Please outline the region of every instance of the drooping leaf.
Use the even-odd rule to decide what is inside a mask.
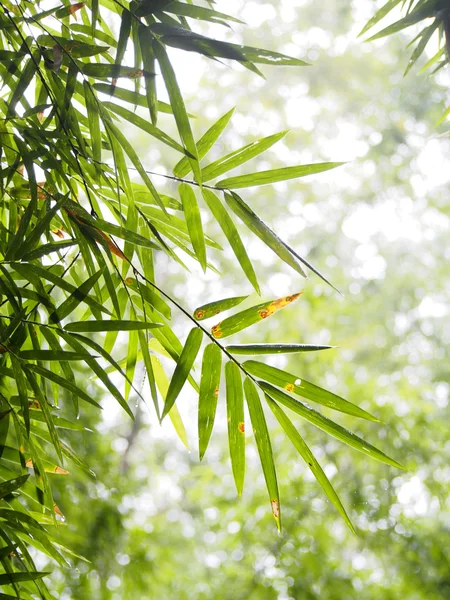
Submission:
[[[63,328],[69,332],[75,332],[79,333],[84,332],[100,332],[123,331],[127,331],[148,330],[163,326],[157,323],[131,320],[92,320],[88,321],[70,322]]]
[[[221,368],[222,353],[217,344],[213,343],[207,345],[204,351],[203,357],[199,397],[198,420],[199,448],[199,456],[201,461],[205,453],[211,436],[214,423],[219,391]]]
[[[260,382],[260,386],[270,397],[279,402],[327,433],[335,437],[346,444],[367,455],[386,464],[402,469],[404,468],[396,461],[353,433],[347,430],[333,421],[285,393],[270,384],[264,382]]]
[[[175,402],[191,370],[201,345],[203,333],[200,329],[196,327],[191,330],[187,338],[170,383],[165,402],[162,419],[168,414]]]
[[[229,345],[225,347],[230,353],[235,354],[255,355],[272,354],[286,354],[307,352],[324,350],[332,348],[334,346],[322,345],[294,344],[243,344],[239,345]]]
[[[378,419],[359,407],[335,394],[311,383],[297,376],[272,366],[256,361],[250,360],[243,363],[243,367],[252,375],[262,379],[289,392],[294,393],[307,399],[332,409],[358,417],[377,422]]]
[[[213,327],[211,331],[214,337],[218,339],[223,338],[238,332],[267,318],[279,310],[295,301],[301,294],[301,292],[296,294],[265,302],[242,311],[225,319]]]
[[[253,382],[248,377],[244,381],[244,390],[253,430],[264,475],[271,505],[272,513],[274,517],[279,531],[281,531],[281,523],[280,500],[276,472],[275,468],[272,448],[266,421],[258,392]]]
[[[238,494],[240,496],[242,495],[245,472],[245,430],[244,407],[244,397],[240,370],[236,363],[230,361],[225,364],[226,393],[228,432],[230,455],[233,474]]]

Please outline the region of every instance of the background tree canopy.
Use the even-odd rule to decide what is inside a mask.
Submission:
[[[446,356],[448,288],[442,257],[448,257],[448,165],[441,104],[444,70],[429,80],[399,70],[444,65],[448,10],[438,2],[416,2],[397,15],[401,2],[390,2],[377,13],[372,4],[228,2],[224,16],[218,3],[104,1],[69,5],[2,1],[0,42],[1,271],[0,455],[2,598],[354,598],[446,598],[450,587],[445,539],[448,534],[448,443],[444,424],[449,400]],[[418,24],[418,44],[409,63],[400,29]],[[380,30],[367,45],[356,38],[366,23]],[[274,518],[283,536],[270,527],[266,491]],[[387,43],[375,39],[393,31]]]

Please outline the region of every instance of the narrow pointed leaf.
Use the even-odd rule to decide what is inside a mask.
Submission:
[[[326,171],[335,168],[344,164],[343,162],[327,162],[291,167],[287,167],[234,177],[222,180],[217,183],[216,187],[220,189],[237,189],[265,185],[302,177]]]
[[[285,354],[318,351],[333,348],[333,346],[323,345],[293,344],[243,344],[241,345],[230,345],[226,346],[227,351],[233,354],[257,355],[274,354]]]
[[[195,319],[199,321],[215,316],[220,313],[228,310],[238,305],[248,298],[248,296],[241,296],[239,297],[233,297],[215,301],[205,304],[199,307],[195,310],[193,315]]]
[[[272,448],[266,421],[259,396],[254,384],[250,379],[246,378],[244,382],[244,390],[257,447],[268,491],[273,514],[279,531],[281,531],[281,524],[280,501]]]
[[[223,338],[238,332],[267,318],[279,310],[295,301],[301,294],[301,292],[296,294],[265,302],[249,308],[223,320],[210,330],[215,338]]]
[[[162,326],[161,324],[131,320],[93,320],[89,321],[85,321],[73,322],[66,325],[64,329],[70,332],[92,332],[131,331],[153,329]]]
[[[225,156],[206,166],[202,171],[202,178],[203,182],[213,179],[241,165],[264,152],[284,137],[289,131],[283,131],[249,144]]]
[[[192,189],[188,184],[182,183],[179,187],[180,198],[182,202],[183,209],[189,234],[195,253],[203,270],[206,271],[206,265],[207,261],[206,256],[206,250],[202,224],[200,213],[196,196]]]
[[[30,419],[29,402],[28,393],[25,375],[22,369],[22,366],[15,354],[11,353],[11,363],[19,397],[26,429],[27,435],[30,435]]]
[[[299,453],[306,463],[331,502],[336,508],[343,518],[352,532],[356,535],[356,532],[339,498],[332,485],[326,476],[320,465],[307,445],[297,430],[282,409],[270,397],[266,395],[266,401],[280,424],[283,428]]]
[[[19,489],[26,482],[30,475],[28,473],[24,475],[20,476],[10,480],[0,483],[0,499],[2,499],[6,496]]]
[[[54,242],[42,245],[31,251],[23,256],[22,259],[27,262],[38,259],[44,256],[46,256],[54,252],[59,252],[64,249],[71,247],[77,244],[76,240],[69,240],[61,242]]]
[[[260,294],[260,289],[254,269],[238,231],[227,211],[220,200],[211,190],[204,188],[202,191],[204,199],[214,217],[217,221],[225,235],[234,253],[246,276],[258,294]]]
[[[369,456],[386,464],[402,469],[404,468],[396,461],[386,455],[381,451],[356,435],[299,401],[269,384],[264,382],[259,382],[260,387],[271,397],[327,433],[335,437],[344,443]]]
[[[245,434],[244,401],[243,390],[240,369],[234,362],[230,361],[225,366],[226,392],[228,431],[229,446],[232,469],[238,495],[241,496],[243,490],[245,471]]]
[[[27,360],[52,361],[74,361],[72,360],[80,361],[90,357],[91,355],[87,353],[66,351],[44,350],[38,349],[36,350],[23,350],[18,352],[17,355],[20,359]]]
[[[201,184],[201,174],[198,159],[197,148],[193,136],[183,98],[177,83],[176,76],[165,49],[160,43],[155,40],[153,50],[158,61],[168,94],[180,137],[189,155],[193,157],[189,159],[196,181]]]
[[[199,350],[201,344],[203,333],[199,328],[193,328],[189,333],[176,367],[170,383],[162,416],[163,419],[168,413],[174,404],[189,374]]]
[[[250,360],[243,363],[244,368],[252,375],[290,392],[327,407],[353,416],[376,422],[380,421],[371,414],[350,402],[331,392],[313,384],[297,376],[266,364],[256,361]]]
[[[78,289],[74,292],[64,301],[56,309],[49,317],[50,322],[55,323],[59,322],[71,314],[90,292],[99,279],[103,272],[102,268],[80,285]]]
[[[217,344],[213,343],[206,346],[203,357],[199,397],[198,422],[199,446],[199,455],[201,461],[207,449],[213,428],[218,399],[221,370],[222,351]]]
[[[230,120],[233,114],[235,109],[233,108],[224,115],[215,123],[210,127],[197,143],[198,156],[200,161],[206,155],[220,136]],[[177,177],[185,177],[191,170],[191,166],[188,157],[183,157],[173,169],[173,174]]]
[[[153,36],[149,28],[141,24],[139,24],[138,31],[139,42],[145,71],[155,73],[155,56],[153,50]],[[156,127],[158,112],[157,89],[155,77],[146,77],[145,79],[146,95],[150,117],[152,124]]]

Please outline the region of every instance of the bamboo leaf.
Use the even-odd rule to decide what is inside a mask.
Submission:
[[[184,101],[177,83],[176,76],[165,49],[160,43],[155,40],[153,46],[153,50],[158,61],[168,94],[180,137],[189,155],[189,160],[197,183],[201,184],[201,174],[198,159],[197,147],[194,140],[185,106]]]
[[[217,344],[213,343],[207,345],[204,351],[203,357],[199,398],[198,421],[199,447],[199,456],[201,461],[205,454],[208,446],[214,424],[219,392],[221,369],[222,352]]]
[[[85,352],[79,352],[47,350],[35,349],[37,350],[23,350],[18,352],[17,355],[20,359],[25,360],[48,361],[80,361],[90,357],[91,355]]]
[[[202,193],[205,201],[214,217],[217,221],[225,235],[234,253],[246,276],[256,291],[260,296],[260,289],[254,269],[238,231],[230,216],[217,196],[209,189],[203,188]]]
[[[6,496],[19,489],[28,479],[30,475],[26,474],[21,476],[20,476],[10,480],[6,481],[0,483],[0,499],[2,499]]]
[[[285,431],[299,453],[304,460],[330,500],[341,515],[352,532],[356,535],[356,532],[339,498],[332,485],[326,476],[320,465],[307,445],[292,423],[283,411],[270,397],[266,395],[266,400],[278,421]]]
[[[233,114],[235,109],[233,108],[224,115],[215,123],[210,127],[197,143],[198,156],[200,161],[207,154],[219,137],[229,122]],[[188,157],[183,157],[176,165],[173,170],[174,175],[181,178],[186,176],[191,170],[191,166]]]
[[[338,411],[379,423],[378,419],[359,407],[335,394],[311,383],[297,376],[266,364],[256,361],[251,360],[243,362],[243,366],[249,373],[289,392],[292,392],[309,400]]]
[[[404,468],[396,461],[386,455],[381,451],[356,435],[326,417],[285,393],[279,390],[270,384],[260,381],[259,385],[269,396],[295,412],[303,418],[322,430],[338,439],[344,443],[369,456],[386,464],[402,469]]]
[[[210,330],[216,339],[223,338],[238,332],[267,318],[279,310],[295,301],[301,294],[301,292],[296,294],[265,302],[247,309],[227,318],[216,325]]]
[[[79,286],[79,288],[74,292],[64,301],[58,306],[54,312],[50,314],[49,321],[53,323],[57,323],[69,316],[84,299],[98,281],[100,277],[103,273],[103,269],[100,269]]]
[[[215,316],[220,313],[228,310],[238,305],[248,298],[248,296],[241,296],[239,297],[233,297],[215,301],[205,304],[199,307],[194,311],[193,315],[195,319],[199,321]]]
[[[154,329],[163,325],[156,323],[131,320],[92,320],[90,321],[82,321],[69,323],[64,328],[66,331],[79,333],[86,332],[100,332],[133,331]]]
[[[153,50],[153,36],[151,33],[150,29],[142,24],[140,24],[138,28],[139,45],[141,50],[144,68],[148,72],[155,72],[155,56]],[[156,82],[154,77],[145,77],[146,95],[150,117],[152,124],[156,127],[158,112],[157,89]]]
[[[188,335],[186,342],[179,359],[170,383],[165,402],[162,418],[166,416],[174,404],[189,374],[199,350],[203,335],[202,331],[198,328],[193,328]]]
[[[286,354],[307,352],[324,350],[334,348],[333,346],[323,345],[293,344],[242,344],[240,345],[230,345],[226,346],[227,351],[233,354],[256,355]]]
[[[204,272],[206,271],[207,262],[205,242],[200,212],[197,200],[194,192],[188,184],[183,183],[179,185],[180,200],[181,199],[189,234],[196,256]]]
[[[272,449],[266,421],[259,396],[254,384],[250,379],[246,378],[244,382],[244,389],[253,430],[264,475],[268,491],[273,514],[279,531],[281,531],[281,524],[280,501],[276,473]]]
[[[245,188],[270,184],[297,178],[326,171],[335,168],[344,164],[343,162],[326,162],[292,167],[287,167],[238,176],[222,180],[217,183],[216,187],[220,189],[234,189]]]
[[[245,472],[245,430],[244,407],[244,400],[242,382],[239,368],[234,362],[230,361],[225,366],[226,392],[228,432],[230,455],[233,474],[238,494],[240,496],[242,495]]]
[[[226,172],[235,168],[254,158],[267,150],[272,146],[283,138],[289,131],[282,131],[282,132],[272,135],[252,143],[246,145],[240,149],[236,150],[206,166],[202,171],[202,177],[203,183],[219,176]]]

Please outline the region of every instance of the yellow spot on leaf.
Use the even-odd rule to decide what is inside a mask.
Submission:
[[[26,460],[25,464],[27,468],[34,468],[34,466],[31,458],[30,458]]]
[[[290,383],[289,383],[285,385],[285,389],[290,392],[292,392],[294,389],[294,385]]]
[[[131,285],[133,282],[133,278],[130,277],[125,279],[125,284],[127,285]]]
[[[239,431],[243,434],[245,433],[245,424],[242,422],[240,422],[238,426]]]
[[[282,308],[286,306],[296,300],[302,293],[302,292],[274,300],[268,307],[260,311],[259,314],[263,319],[266,318]]]
[[[276,520],[278,520],[280,516],[279,504],[277,500],[273,500],[271,501],[272,511],[273,515]]]
[[[195,316],[196,319],[203,319],[205,314],[205,311],[201,310],[197,310],[199,311],[196,311]]]
[[[219,393],[219,387],[215,387],[217,388],[214,391],[214,396],[217,397],[218,397]]]
[[[211,331],[213,336],[216,338],[218,338],[222,337],[223,333],[220,328],[221,323],[220,325],[220,323],[212,327]]]
[[[53,471],[55,474],[68,475],[69,473],[68,471],[58,466],[55,466],[53,470]]]

